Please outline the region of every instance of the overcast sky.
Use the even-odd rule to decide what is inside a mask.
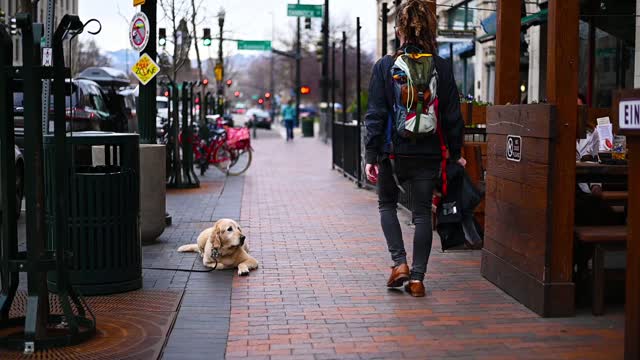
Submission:
[[[287,4],[296,0],[204,0],[203,9],[200,13],[208,20],[200,27],[211,27],[213,37],[218,33],[216,15],[222,5],[226,10],[225,37],[250,40],[270,40],[272,32],[272,13],[274,17],[276,38],[289,32],[295,22],[294,18],[287,17]],[[79,15],[83,21],[96,17],[102,24],[102,32],[94,37],[99,47],[107,51],[111,51],[130,48],[128,36],[128,24],[137,10],[132,6],[133,0],[79,0]],[[362,26],[362,44],[363,50],[371,52],[375,51],[376,37],[376,25],[377,17],[375,0],[330,0],[330,11],[331,21],[335,24],[349,21],[355,26],[356,17],[360,15]],[[204,57],[215,57],[217,53],[217,44],[215,40],[211,47],[205,51]],[[236,53],[235,44],[229,43],[224,45],[226,53]],[[314,19],[313,31],[319,34],[321,19]],[[302,0],[303,4],[322,4],[323,0]],[[158,18],[164,17],[162,11],[158,5]],[[86,39],[88,35],[82,35],[82,39]],[[198,37],[203,33],[199,29]]]

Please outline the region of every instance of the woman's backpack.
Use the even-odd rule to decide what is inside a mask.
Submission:
[[[400,136],[414,139],[435,134],[438,126],[438,99],[437,92],[438,76],[433,56],[432,54],[406,52],[397,56],[391,69],[395,99],[394,114],[394,121],[396,133]]]

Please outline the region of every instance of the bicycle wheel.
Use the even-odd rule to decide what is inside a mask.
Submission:
[[[215,150],[212,155],[213,159],[212,163],[227,175],[229,173],[229,169],[232,163],[231,154],[228,148],[224,144]]]
[[[230,150],[231,160],[228,171],[228,175],[236,176],[241,174],[245,172],[249,167],[252,161],[252,151],[249,149],[244,149],[240,150]]]

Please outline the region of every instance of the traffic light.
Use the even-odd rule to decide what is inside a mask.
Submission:
[[[209,82],[208,79],[204,78],[206,79],[203,79],[202,83],[204,86],[208,86]]]
[[[324,47],[323,39],[321,38],[317,41],[316,45],[316,49],[315,51],[318,63],[323,61],[323,53]]]
[[[169,90],[165,90],[163,94],[164,94],[165,97],[169,97],[170,93]]]
[[[230,79],[229,78],[226,82],[227,87],[231,87],[233,83],[234,82]]]
[[[308,86],[301,86],[300,88],[300,92],[302,95],[306,95],[310,94],[311,90],[312,89]]]
[[[240,98],[241,93],[239,91],[235,91],[234,94],[234,96],[238,98],[239,96]]]
[[[311,29],[311,18],[307,17],[306,19],[305,17],[305,29]]]
[[[211,46],[212,42],[211,35],[211,29],[209,28],[204,28],[203,31],[203,46],[207,47]]]
[[[5,16],[6,16],[5,12],[1,9],[0,10],[0,24],[4,24],[5,22]]]
[[[258,104],[262,105],[263,103],[264,105],[264,99],[263,98],[259,98],[258,100]]]
[[[270,92],[266,92],[264,96],[268,101],[271,97],[271,93]]]
[[[165,47],[166,43],[166,29],[164,28],[159,28],[158,43],[159,46],[164,47]]]

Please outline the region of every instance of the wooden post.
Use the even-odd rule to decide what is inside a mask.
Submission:
[[[498,0],[497,7],[496,57],[496,69],[495,102],[498,105],[503,105],[508,103],[515,104],[520,104],[520,98],[519,86],[520,78],[520,34],[521,2],[510,0]]]
[[[579,0],[549,0],[547,88],[549,103],[556,105],[557,113],[556,133],[557,137],[551,149],[553,159],[551,181],[551,215],[552,223],[546,274],[552,288],[563,289],[569,287],[573,288],[572,278],[573,272],[573,239],[575,192],[575,149],[577,117],[579,34]],[[551,293],[551,303],[563,308],[558,312],[565,313],[571,309],[566,308],[570,303],[572,313],[574,306],[574,291],[559,291]],[[569,300],[557,298],[556,304],[556,297],[572,296]]]
[[[626,285],[625,322],[625,360],[640,359],[640,308],[640,200],[640,151],[640,120],[636,117],[640,107],[640,89],[623,90],[615,97],[621,99],[619,103],[615,103],[612,112],[613,122],[617,122],[621,131],[627,138],[627,144],[629,156],[628,163],[628,190],[629,194],[627,228],[628,232],[627,243]]]
[[[627,251],[626,296],[625,341],[625,359],[631,360],[640,358],[640,318],[640,201],[636,201],[640,198],[640,157],[640,133],[627,137],[629,153],[632,154],[628,164],[629,168],[628,182],[629,186],[629,203]]]

